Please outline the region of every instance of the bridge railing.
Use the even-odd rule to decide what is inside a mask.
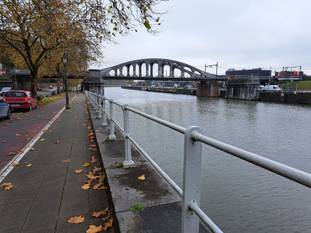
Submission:
[[[204,212],[200,207],[200,178],[199,180],[201,169],[202,143],[241,159],[305,186],[311,189],[311,174],[305,172],[283,164],[253,153],[208,137],[201,132],[200,128],[193,126],[186,128],[145,113],[139,110],[133,108],[92,92],[86,92],[89,101],[98,112],[98,117],[109,118],[110,128],[109,140],[116,140],[114,128],[115,124],[118,126],[123,134],[125,142],[125,155],[124,166],[127,167],[135,166],[131,156],[131,146],[133,146],[141,152],[142,154],[150,163],[176,191],[182,197],[182,233],[199,233],[199,220],[205,228],[214,233],[219,233],[223,232]],[[129,130],[129,112],[133,113],[147,119],[167,127],[184,135],[184,153],[183,176],[183,186],[181,189],[169,176],[131,136]],[[113,105],[119,106],[123,112],[123,128],[117,123],[113,117]],[[105,103],[109,102],[109,112],[105,112]]]

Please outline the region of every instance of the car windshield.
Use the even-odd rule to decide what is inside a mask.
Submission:
[[[26,97],[26,93],[24,92],[16,92],[18,91],[10,92],[12,91],[6,93],[6,97]]]

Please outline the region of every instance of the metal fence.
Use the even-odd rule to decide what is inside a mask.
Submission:
[[[193,126],[186,128],[145,113],[141,111],[119,103],[96,93],[86,91],[86,95],[98,114],[98,118],[102,118],[103,122],[102,125],[105,126],[107,125],[106,117],[109,121],[109,140],[115,140],[115,125],[118,126],[123,134],[125,143],[125,159],[123,165],[126,167],[131,167],[135,165],[131,155],[131,146],[133,146],[141,152],[141,153],[150,163],[176,191],[182,197],[182,233],[199,233],[199,220],[205,228],[214,233],[219,233],[223,232],[203,211],[200,207],[200,178],[201,169],[202,143],[246,161],[260,167],[305,186],[311,189],[311,174],[302,171],[239,148],[208,137],[201,132],[200,128]],[[183,186],[181,189],[168,175],[145,151],[131,136],[129,130],[129,112],[133,113],[147,119],[167,127],[184,135],[184,153],[183,176]],[[113,116],[113,105],[119,106],[123,112],[123,128],[116,122]],[[105,105],[107,101],[109,105],[107,112]]]

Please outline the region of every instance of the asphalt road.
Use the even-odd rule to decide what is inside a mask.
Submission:
[[[65,99],[61,99],[46,105],[41,105],[36,109],[29,112],[14,112],[10,120],[1,120],[0,123],[0,169],[4,167],[21,149],[25,147],[28,142],[40,131],[59,110],[63,107],[65,103]]]

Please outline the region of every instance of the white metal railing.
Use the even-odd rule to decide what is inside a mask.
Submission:
[[[205,136],[198,127],[193,126],[186,128],[145,113],[141,111],[119,103],[96,93],[86,91],[86,95],[91,103],[98,113],[98,117],[103,119],[103,125],[106,125],[106,116],[109,120],[109,135],[108,139],[112,140],[116,140],[114,125],[118,126],[123,134],[125,142],[125,155],[124,166],[129,167],[134,166],[131,154],[131,147],[132,145],[141,152],[141,153],[150,163],[176,191],[182,198],[182,233],[199,233],[199,220],[204,227],[214,233],[219,233],[223,232],[203,211],[200,207],[200,178],[201,167],[202,147],[202,143],[232,155],[255,165],[263,168],[307,187],[311,189],[311,174],[305,172],[247,151]],[[180,188],[168,175],[145,151],[131,136],[129,130],[129,112],[133,113],[174,130],[184,135],[184,153],[183,176],[183,188]],[[123,112],[123,129],[113,118],[113,105],[119,106]],[[109,102],[109,115],[105,110],[105,102]]]

